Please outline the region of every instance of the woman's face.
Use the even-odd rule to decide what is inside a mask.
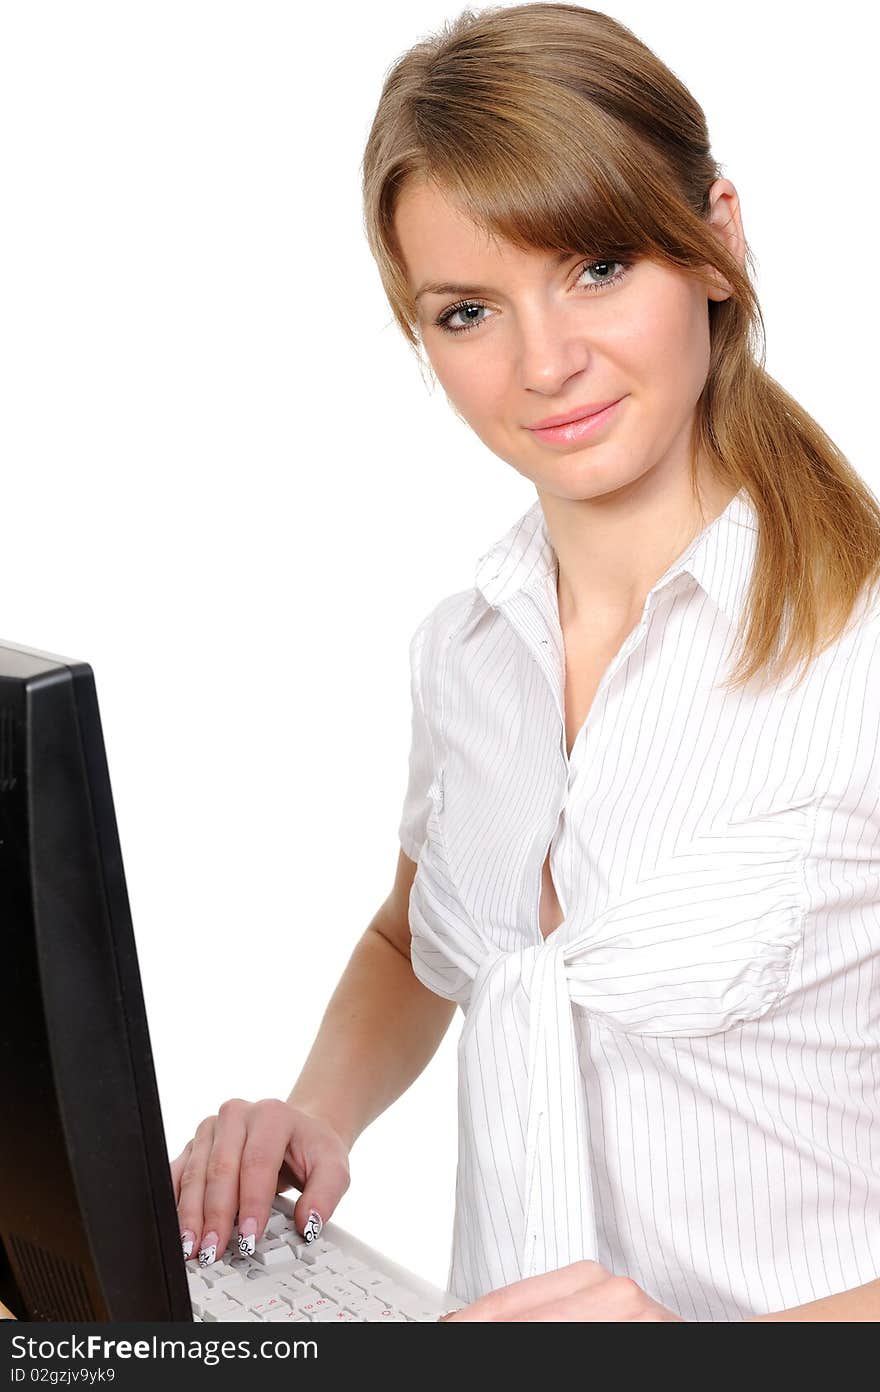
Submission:
[[[726,299],[730,288],[721,278],[711,290],[676,268],[642,259],[631,266],[570,256],[559,262],[539,250],[520,251],[508,243],[494,243],[427,182],[409,183],[399,200],[394,221],[413,295],[418,295],[419,330],[426,355],[451,404],[490,450],[534,482],[539,492],[573,499],[591,497],[623,487],[656,466],[671,468],[689,463],[690,425],[708,373],[710,347],[708,298]],[[619,403],[580,438],[547,439],[529,428],[550,417],[615,401]],[[733,251],[741,230],[735,189],[726,179],[713,185],[713,220]],[[467,290],[418,293],[426,286],[453,282]],[[464,299],[477,307],[455,308]]]

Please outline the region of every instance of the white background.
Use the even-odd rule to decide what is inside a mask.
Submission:
[[[169,1150],[177,1155],[200,1119],[227,1097],[287,1096],[353,946],[393,883],[410,735],[408,643],[417,622],[444,595],[472,584],[475,560],[535,499],[533,486],[484,447],[425,381],[395,327],[362,231],[358,164],[386,70],[399,54],[461,8],[415,0],[312,7],[270,2],[28,3],[0,8],[0,277],[0,429],[2,433],[2,639],[89,661],[96,674]],[[825,428],[876,492],[876,70],[866,11],[851,0],[835,5],[741,1],[733,11],[696,1],[621,3],[607,11],[633,29],[689,86],[706,113],[715,154],[738,189],[767,328],[767,368]],[[426,1072],[354,1145],[351,1187],[334,1214],[341,1224],[439,1284],[445,1284],[453,1206],[456,1146],[455,1050],[460,1014]]]

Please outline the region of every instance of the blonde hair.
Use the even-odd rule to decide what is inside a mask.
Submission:
[[[842,635],[861,593],[880,579],[880,507],[874,495],[822,428],[765,370],[764,323],[751,278],[755,260],[747,245],[744,271],[706,221],[710,187],[722,172],[711,151],[704,112],[686,87],[628,28],[603,13],[569,4],[536,3],[467,10],[400,56],[386,76],[362,161],[365,230],[396,323],[418,355],[418,319],[393,221],[396,203],[409,178],[426,179],[448,195],[475,224],[519,247],[628,258],[644,255],[700,275],[705,265],[715,266],[733,290],[728,300],[709,300],[711,348],[707,380],[695,413],[691,478],[697,495],[697,457],[704,457],[721,483],[746,490],[757,512],[760,533],[747,602],[748,631],[730,688],[764,671],[783,678],[802,660],[801,680],[817,653]]]

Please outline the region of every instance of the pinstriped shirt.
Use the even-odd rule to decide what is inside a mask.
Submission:
[[[758,678],[734,693],[721,690],[754,564],[758,519],[743,489],[667,569],[647,596],[640,621],[610,662],[568,757],[565,736],[565,654],[557,601],[558,563],[538,502],[478,561],[474,587],[442,599],[420,622],[411,640],[412,737],[399,840],[417,866],[409,903],[413,970],[427,988],[460,1004],[458,1157],[449,1285],[465,1302],[510,1282],[587,1257],[634,1281],[687,1320],[737,1320],[810,1301],[880,1277],[880,605],[861,603],[843,635],[815,660],[802,684]],[[548,851],[563,922],[544,939],[539,924],[542,867]]]

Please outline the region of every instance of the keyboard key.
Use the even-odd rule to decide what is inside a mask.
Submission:
[[[272,1233],[268,1233],[256,1243],[255,1251],[252,1255],[255,1260],[258,1253],[266,1251],[284,1245],[283,1240],[279,1237]]]
[[[272,1210],[283,1214],[292,1220],[297,1200],[293,1200],[283,1195],[276,1195],[272,1202]]]
[[[306,1245],[300,1253],[300,1259],[310,1264],[316,1264],[325,1254],[342,1255],[338,1247],[322,1239],[318,1239]]]
[[[309,1310],[307,1307],[313,1307],[315,1302],[315,1295],[299,1295],[285,1288],[279,1292],[286,1308],[289,1308],[300,1314],[305,1314],[308,1318]]]
[[[344,1297],[341,1302],[346,1308],[357,1314],[364,1320],[373,1315],[381,1315],[388,1308],[382,1301],[360,1292],[360,1295]]]
[[[374,1287],[371,1292],[376,1296],[385,1300],[411,1320],[424,1321],[436,1320],[442,1310],[436,1309],[421,1296],[393,1283],[389,1282],[387,1285]]]
[[[290,1266],[284,1267],[279,1273],[276,1279],[282,1282],[293,1279],[303,1282],[310,1282],[314,1273],[312,1269],[308,1264],[296,1261]]]
[[[277,1282],[264,1275],[260,1281],[245,1281],[240,1283],[236,1290],[236,1297],[240,1303],[247,1305],[252,1301],[276,1293],[277,1289]]]
[[[367,1322],[407,1322],[405,1315],[394,1309],[389,1307],[382,1307],[378,1312],[364,1312],[364,1320]]]
[[[355,1286],[367,1292],[372,1291],[375,1287],[388,1284],[388,1276],[365,1266],[363,1270],[351,1271],[347,1279]]]
[[[270,1311],[280,1309],[285,1304],[280,1295],[274,1293],[261,1296],[257,1298],[248,1301],[247,1307],[255,1313],[261,1315],[264,1319]]]
[[[312,1302],[317,1298],[318,1293],[313,1290],[295,1282],[284,1284],[279,1283],[276,1294],[288,1305],[292,1306]]]
[[[315,1290],[333,1300],[340,1301],[347,1296],[364,1295],[360,1290],[334,1273],[329,1272],[316,1274],[311,1283]]]
[[[244,1290],[249,1289],[249,1285],[239,1273],[234,1272],[230,1272],[212,1283],[211,1289],[215,1292],[221,1292],[231,1293],[237,1290]]]
[[[297,1260],[295,1253],[284,1243],[279,1241],[278,1245],[261,1250],[257,1248],[254,1253],[254,1260],[268,1270],[273,1270],[290,1265]]]
[[[312,1244],[307,1244],[300,1234],[285,1230],[279,1236],[282,1241],[287,1245],[297,1258],[301,1260],[301,1254],[303,1250],[308,1250]]]
[[[334,1308],[334,1303],[325,1297],[316,1294],[315,1298],[300,1302],[295,1303],[301,1311],[314,1319],[319,1311]]]
[[[318,1297],[320,1293],[304,1283],[293,1280],[279,1280],[277,1291],[288,1303],[303,1302],[311,1301]]]
[[[344,1256],[337,1256],[333,1254],[325,1254],[324,1261],[329,1270],[342,1274],[349,1271],[362,1270],[366,1270],[366,1263],[355,1258]]]
[[[336,1310],[326,1311],[320,1311],[316,1317],[316,1322],[361,1322],[359,1316],[344,1308],[337,1308]]]
[[[204,1321],[222,1321],[237,1308],[225,1295],[212,1295],[202,1303],[200,1312]]]

